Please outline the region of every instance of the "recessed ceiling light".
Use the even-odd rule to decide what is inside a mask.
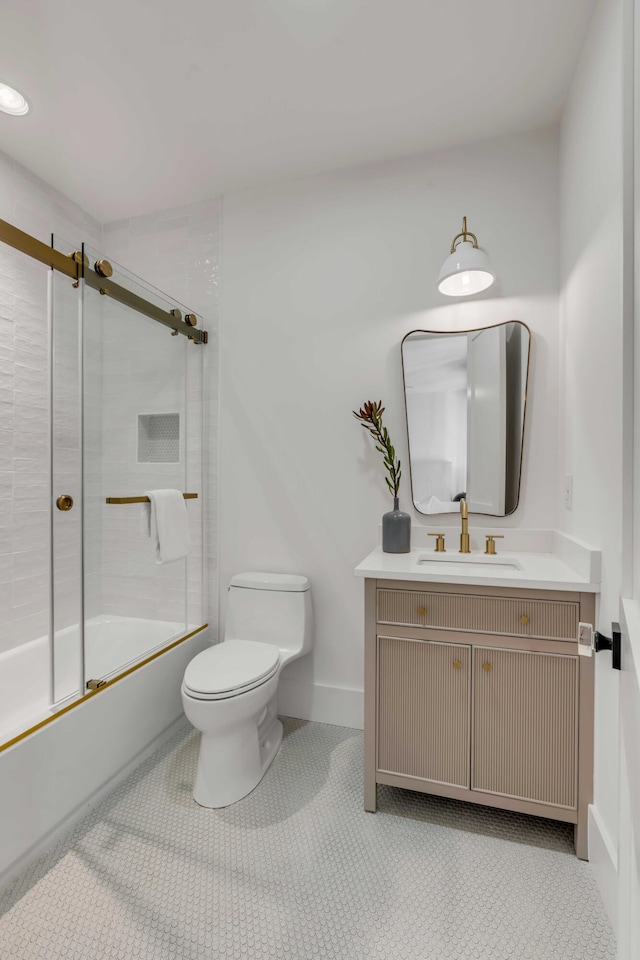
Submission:
[[[4,83],[0,82],[0,111],[4,112],[11,115],[20,116],[25,115],[29,109],[29,105],[25,97],[12,87]]]

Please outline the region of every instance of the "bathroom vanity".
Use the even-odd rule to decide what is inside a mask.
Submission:
[[[424,549],[401,555],[384,554],[378,547],[355,571],[365,579],[365,810],[375,813],[380,783],[573,823],[577,856],[587,859],[587,810],[592,798],[593,760],[593,659],[588,641],[579,642],[579,623],[595,623],[596,576],[582,575],[553,553],[464,557],[452,552],[440,557]]]

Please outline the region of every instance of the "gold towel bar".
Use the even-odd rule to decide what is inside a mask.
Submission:
[[[140,496],[136,497],[106,497],[104,501],[108,504],[123,504],[146,503],[150,502],[148,496]],[[183,493],[183,499],[197,499],[199,495],[196,493]]]

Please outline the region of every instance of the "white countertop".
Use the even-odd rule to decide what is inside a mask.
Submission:
[[[500,551],[495,557],[489,558],[478,552],[468,555],[472,562],[466,561],[458,553],[448,550],[444,556],[434,553],[433,546],[413,549],[410,553],[400,554],[384,553],[379,545],[355,569],[355,575],[364,578],[389,579],[438,583],[453,583],[494,587],[503,587],[599,593],[599,552],[585,547],[592,555],[587,565],[583,561],[575,564],[590,572],[589,580],[556,553]],[[420,563],[419,559],[426,556],[435,559]],[[571,552],[561,547],[561,552],[571,556]]]

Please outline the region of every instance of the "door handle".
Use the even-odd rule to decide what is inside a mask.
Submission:
[[[594,637],[594,648],[597,653],[603,650],[612,650],[612,669],[621,670],[621,631],[620,624],[616,622],[612,622],[612,637],[610,638],[596,631]]]

